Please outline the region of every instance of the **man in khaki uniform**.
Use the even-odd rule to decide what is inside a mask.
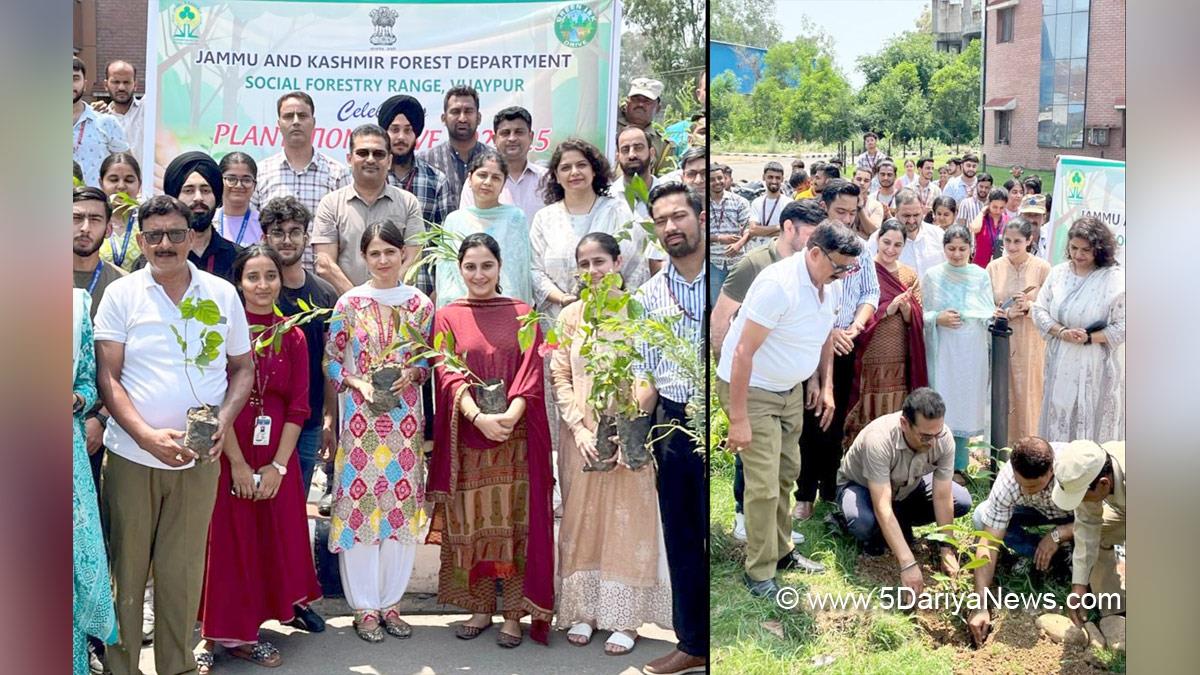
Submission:
[[[1074,551],[1072,563],[1072,594],[1082,595],[1088,592],[1089,583],[1094,594],[1115,594],[1116,602],[1107,601],[1098,607],[1102,616],[1125,612],[1125,592],[1118,574],[1114,545],[1124,545],[1126,537],[1125,441],[1111,441],[1101,445],[1093,441],[1075,440],[1055,456],[1054,469],[1056,482],[1052,495],[1055,505],[1066,511],[1074,510]],[[1069,616],[1076,625],[1083,625],[1087,621],[1086,610],[1068,607]]]
[[[662,82],[647,78],[637,78],[632,81],[625,103],[618,108],[618,134],[629,126],[635,126],[644,130],[657,159],[651,173],[655,173],[672,144],[666,141],[652,123],[661,106],[660,98],[664,86]]]

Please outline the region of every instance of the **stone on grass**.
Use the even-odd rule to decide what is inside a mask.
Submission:
[[[1103,649],[1106,645],[1106,641],[1099,627],[1093,622],[1087,622],[1083,627],[1087,635],[1090,649]]]
[[[1063,615],[1047,613],[1037,619],[1036,623],[1040,630],[1054,642],[1059,643],[1086,645],[1088,640],[1087,635],[1084,631],[1073,624],[1069,618]]]
[[[1101,618],[1099,624],[1099,628],[1103,635],[1109,648],[1118,651],[1125,651],[1125,630],[1126,620],[1125,616],[1114,615]]]

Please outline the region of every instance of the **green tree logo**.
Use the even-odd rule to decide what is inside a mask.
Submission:
[[[1083,171],[1075,170],[1068,175],[1068,186],[1067,199],[1073,201],[1079,201],[1083,199],[1086,183]]]
[[[201,20],[200,10],[197,6],[189,2],[184,2],[172,8],[171,18],[174,28],[172,36],[175,40],[193,41],[199,39],[199,28]]]

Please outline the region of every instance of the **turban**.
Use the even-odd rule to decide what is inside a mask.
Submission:
[[[386,100],[379,108],[378,119],[379,125],[386,130],[397,115],[403,114],[411,125],[415,135],[419,138],[425,127],[425,113],[421,105],[415,98],[405,95],[396,95]]]
[[[189,151],[178,156],[170,163],[166,169],[164,177],[164,192],[168,195],[178,198],[184,184],[188,177],[194,172],[198,172],[209,183],[215,197],[217,206],[221,206],[223,190],[222,176],[218,165],[208,154],[198,151]]]

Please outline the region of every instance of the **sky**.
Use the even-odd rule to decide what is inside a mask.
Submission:
[[[889,37],[912,29],[923,8],[931,5],[930,0],[776,0],[777,18],[784,41],[794,39],[801,31],[802,17],[806,16],[816,25],[833,38],[836,62],[855,89],[861,88],[865,80],[863,74],[855,68],[859,56],[877,52]]]

